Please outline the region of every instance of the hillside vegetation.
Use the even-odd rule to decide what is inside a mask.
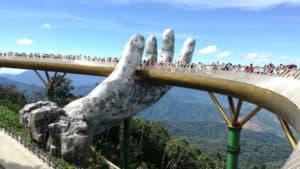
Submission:
[[[291,152],[291,149],[285,137],[280,137],[270,132],[257,132],[246,129],[241,130],[241,151],[240,160],[241,166],[250,166],[253,164],[257,164],[266,165],[267,168],[280,168]],[[221,150],[222,153],[226,153],[227,138],[228,134],[227,131],[227,127],[225,123],[211,121],[201,122],[170,122],[166,121],[162,123],[168,130],[172,136],[177,137],[185,138],[192,144],[199,147],[205,152],[209,153],[212,147],[216,147]]]
[[[137,117],[147,119],[134,119],[131,132],[131,162],[132,168],[152,169],[157,168],[167,168],[172,166],[179,169],[190,164],[190,168],[198,167],[203,168],[225,168],[225,162],[227,135],[226,127],[221,118],[218,112],[209,99],[206,93],[182,88],[174,88],[161,99],[161,100],[138,115]],[[279,168],[288,156],[291,150],[286,140],[282,135],[282,130],[277,123],[274,123],[275,116],[264,111],[259,113],[252,121],[264,129],[257,132],[252,130],[242,129],[241,142],[242,150],[241,154],[240,167],[245,169],[264,168]],[[18,111],[26,102],[34,100],[38,100],[43,97],[43,93],[39,93],[29,97],[19,90],[21,88],[11,85],[0,85],[0,106],[1,124],[12,128],[12,130],[29,138],[22,127],[19,123]],[[90,167],[99,167],[103,161],[97,155],[102,154],[120,166],[120,147],[119,126],[116,126],[95,138],[93,146],[96,151],[92,153]],[[254,107],[246,103],[242,112],[248,112]],[[94,87],[85,87],[79,88],[82,94]],[[226,103],[226,97],[218,96],[221,102]],[[190,163],[186,165],[179,157]],[[184,154],[189,157],[183,158]],[[20,86],[23,85],[13,81]],[[70,90],[67,92],[72,92],[76,90]],[[226,106],[224,110],[229,110]],[[71,95],[73,100],[75,96]]]

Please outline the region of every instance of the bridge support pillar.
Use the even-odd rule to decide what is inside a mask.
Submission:
[[[61,77],[60,75],[60,78],[56,78],[59,76],[57,76],[57,72],[55,72],[53,77],[51,79],[48,72],[49,71],[45,71],[45,74],[47,81],[45,80],[37,70],[34,70],[36,74],[43,83],[47,90],[47,97],[49,101],[54,101],[55,94],[54,89],[60,82],[62,82],[66,74],[65,72]]]
[[[293,134],[287,123],[281,118],[278,116],[278,119],[280,123],[282,128],[283,128],[283,132],[284,131],[289,142],[292,149],[295,149],[297,147],[297,143],[294,136],[293,135]]]
[[[226,113],[221,105],[217,99],[212,92],[208,92],[208,93],[216,107],[222,116],[228,127],[228,134],[227,155],[227,169],[238,169],[238,164],[240,149],[240,133],[243,125],[245,124],[255,115],[261,110],[261,106],[258,106],[244,117],[244,118],[239,120],[241,108],[242,106],[243,100],[239,98],[237,103],[236,106],[232,97],[228,95],[228,100],[230,111],[231,118],[227,115],[230,113]]]
[[[228,136],[227,153],[227,169],[238,169],[238,164],[240,149],[240,133],[242,128],[238,127],[228,127]]]

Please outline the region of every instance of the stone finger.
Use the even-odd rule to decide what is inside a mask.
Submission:
[[[179,62],[185,64],[189,64],[191,62],[194,51],[195,46],[196,42],[194,38],[188,38],[184,43],[184,44],[181,51],[179,58]]]
[[[110,76],[115,76],[120,77],[131,76],[133,72],[141,66],[142,62],[142,56],[144,48],[144,43],[145,41],[143,36],[142,35],[134,34],[127,43],[123,51],[122,56],[119,62],[116,66],[115,70],[113,72]]]
[[[162,48],[159,62],[172,62],[173,58],[174,51],[175,41],[174,31],[170,29],[166,29],[163,34],[162,44]]]
[[[157,40],[155,36],[152,35],[148,37],[146,44],[146,60],[149,64],[149,62],[153,63],[157,62]]]

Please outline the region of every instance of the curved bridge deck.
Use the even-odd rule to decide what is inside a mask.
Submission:
[[[288,70],[270,74],[251,73],[247,73],[240,70],[232,70],[228,71],[220,70],[215,70],[215,66],[211,65],[203,65],[193,68],[187,67],[189,68],[157,65],[153,67],[143,67],[135,72],[135,76],[137,80],[150,80],[160,83],[197,89],[229,95],[255,104],[260,107],[265,108],[276,114],[294,127],[299,134],[300,132],[300,70]],[[70,59],[38,58],[34,58],[9,56],[0,56],[0,67],[4,67],[21,68],[39,70],[46,70],[60,72],[65,72],[94,75],[107,76],[112,72],[116,63],[110,62],[100,62],[84,60]]]
[[[153,67],[142,68],[136,71],[135,77],[138,79],[155,81],[161,83],[203,90],[229,95],[245,100],[267,109],[272,112],[277,113],[286,121],[295,127],[297,131],[300,131],[300,92],[295,92],[300,90],[300,71],[298,70],[277,72],[281,74],[270,74],[247,73],[240,70],[233,70],[229,71],[219,70],[215,70],[213,65],[203,65],[192,69],[190,68],[161,66],[157,65]],[[76,59],[65,59],[33,57],[7,56],[0,56],[0,67],[24,68],[25,69],[43,70],[84,74],[107,76],[112,72],[116,63],[112,62],[101,62]]]

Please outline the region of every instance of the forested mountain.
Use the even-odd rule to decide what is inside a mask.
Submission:
[[[164,126],[168,129],[171,134],[176,136],[195,137],[201,137],[209,139],[212,139],[227,140],[227,125],[223,122],[210,121],[190,122],[177,122],[163,121]],[[259,134],[263,132],[258,132],[252,130],[246,129],[242,129],[241,136],[242,140],[263,142],[268,143],[283,143],[287,144],[288,143],[286,138],[284,137],[280,137],[270,132],[264,132],[261,134]]]
[[[268,168],[272,169],[275,168],[280,168],[280,167],[291,152],[291,149],[285,137],[280,137],[273,133],[269,132],[257,132],[250,130],[246,129],[242,129],[241,134],[241,139],[240,141],[241,145],[240,166],[249,166],[255,164],[259,164],[268,163]],[[216,147],[222,150],[225,155],[226,151],[227,139],[228,133],[226,124],[222,122],[209,121],[191,122],[172,122],[164,121],[163,124],[168,130],[170,134],[175,137],[180,137],[184,138],[188,140],[193,144],[200,147],[200,149],[204,151],[209,153],[212,147]]]
[[[27,96],[31,96],[35,93],[38,92],[43,91],[45,90],[43,86],[40,86],[32,84],[31,85],[29,84],[23,83],[16,81],[3,77],[0,76],[0,84],[5,85],[11,85],[15,86],[15,87],[18,91],[22,92]]]
[[[0,74],[1,77],[5,77],[5,78],[19,82],[20,82],[31,85],[32,84],[39,86],[43,86],[42,82],[41,81],[33,70],[29,70],[19,74]],[[94,85],[97,83],[98,83],[104,79],[104,77],[98,76],[87,75],[83,75],[77,74],[67,73],[66,77],[72,79],[73,85],[75,86],[90,85]],[[41,75],[41,76],[45,78],[45,74],[43,71],[39,71]],[[54,74],[53,72],[49,72],[49,74],[50,76]]]
[[[187,122],[210,121],[223,121],[223,120],[217,109],[211,100],[206,92],[182,88],[174,87],[157,102],[153,105],[149,107],[142,112],[138,114],[138,117],[142,117],[147,119],[163,121],[174,121]],[[275,133],[276,135],[283,136],[282,130],[275,115],[263,109],[257,115],[253,117],[250,121],[245,127],[255,131],[266,131]],[[241,117],[243,117],[248,113],[252,111],[255,107],[254,105],[244,102],[241,111]],[[229,109],[226,96],[216,94],[216,96],[226,112],[229,112]]]

